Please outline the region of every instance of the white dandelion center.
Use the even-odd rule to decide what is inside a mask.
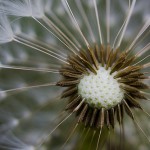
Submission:
[[[114,77],[114,73],[113,75],[110,75],[110,70],[108,69],[107,71],[104,67],[100,67],[97,72],[97,75],[90,73],[89,75],[85,75],[81,80],[78,86],[78,92],[84,99],[85,97],[85,102],[86,102],[91,106],[99,108],[103,108],[101,107],[108,109],[115,106],[121,102],[124,96],[124,94],[123,90],[119,87],[120,85]]]

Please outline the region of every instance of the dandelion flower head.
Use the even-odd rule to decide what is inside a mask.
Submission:
[[[57,149],[90,149],[95,150],[102,149],[148,149],[150,145],[150,132],[148,126],[150,120],[149,109],[149,95],[150,39],[150,0],[144,0],[143,1],[137,0],[71,0],[0,0],[0,86],[0,149],[42,150]]]

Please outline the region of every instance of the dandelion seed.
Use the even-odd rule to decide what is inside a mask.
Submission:
[[[136,20],[138,12],[135,7],[140,3],[135,0],[131,1],[115,2],[109,0],[105,1],[101,0],[84,1],[74,0],[51,1],[47,0],[0,0],[0,41],[1,47],[0,54],[5,50],[9,52],[9,57],[13,58],[12,61],[4,61],[1,57],[0,74],[1,89],[0,94],[3,100],[0,103],[0,107],[6,114],[0,115],[0,120],[2,120],[2,126],[0,122],[0,134],[4,126],[8,132],[0,136],[0,148],[5,149],[19,149],[23,150],[36,149],[96,149],[121,149],[131,147],[135,149],[144,144],[148,148],[150,144],[148,125],[150,116],[146,109],[149,98],[149,69],[150,65],[149,60],[150,40],[149,42],[150,26],[149,13],[145,12],[147,20],[143,22],[145,15],[138,18],[143,21]],[[13,49],[20,49],[14,45],[19,45],[23,47],[27,56],[25,60],[20,60]],[[129,127],[134,134],[135,143],[130,142],[128,131]],[[3,118],[8,117],[8,112],[13,115],[8,120],[8,124],[4,123]],[[140,136],[134,133],[137,129],[145,142],[138,141]],[[140,126],[139,120],[142,115],[147,117]],[[133,32],[127,36],[128,28],[132,28]],[[116,22],[111,23],[112,17],[117,17]],[[46,62],[46,67],[41,66],[42,62]],[[135,126],[131,128],[129,119]],[[27,35],[26,30],[33,32]],[[18,80],[21,75],[24,81]],[[49,101],[54,98],[54,103]],[[14,26],[17,26],[17,30],[14,30]],[[136,114],[134,110],[141,112]],[[61,114],[57,115],[59,109]],[[150,4],[147,0],[147,5]],[[122,14],[125,14],[123,19]],[[72,128],[70,133],[69,128]],[[60,101],[55,102],[56,99]]]

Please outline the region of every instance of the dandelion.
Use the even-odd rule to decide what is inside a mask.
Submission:
[[[150,4],[148,0],[142,1],[138,1],[134,0],[130,1],[90,0],[55,0],[0,0],[0,77],[1,82],[0,101],[0,148],[5,149],[32,150],[37,149],[41,150],[52,149],[119,149],[148,149],[150,144],[149,131],[148,125],[150,116],[148,112],[149,100],[149,70],[150,64],[149,59],[150,45],[149,41],[150,25],[149,8]]]

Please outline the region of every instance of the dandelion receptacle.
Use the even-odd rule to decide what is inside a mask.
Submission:
[[[150,83],[149,79],[150,63],[150,1],[148,0],[89,0],[0,0],[0,149],[9,150],[56,150],[60,149],[65,150],[111,150],[115,149],[120,150],[134,149],[141,150],[148,150],[150,146],[150,132],[149,127],[150,117],[149,112]]]

